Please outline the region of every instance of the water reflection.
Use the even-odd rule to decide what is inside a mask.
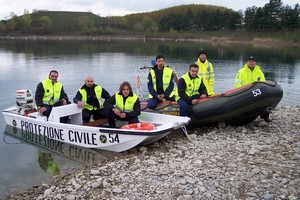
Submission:
[[[17,140],[21,143],[30,144],[38,149],[38,155],[37,155],[40,166],[41,166],[45,172],[47,168],[44,163],[50,164],[51,162],[54,163],[54,157],[59,155],[72,160],[86,164],[92,164],[98,162],[102,162],[106,161],[109,157],[117,155],[116,154],[109,152],[95,150],[72,145],[62,142],[48,138],[43,136],[28,132],[24,132],[20,129],[7,125],[6,126],[4,134],[4,137],[8,136],[13,138]],[[8,144],[16,144],[15,142],[11,143],[12,142],[6,142],[9,140],[6,138],[3,140]]]

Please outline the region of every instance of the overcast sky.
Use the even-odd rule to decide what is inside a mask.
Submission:
[[[242,9],[244,12],[247,7],[257,6],[258,7],[263,7],[269,0],[216,0],[213,1],[209,0],[0,0],[0,20],[9,18],[11,12],[12,12],[19,16],[24,14],[24,9],[26,9],[31,13],[33,9],[41,10],[56,11],[80,11],[84,12],[89,11],[95,14],[103,17],[110,16],[123,16],[127,14],[144,12],[148,12],[179,5],[194,4],[205,4],[223,6],[237,11]],[[289,5],[293,7],[297,3],[299,3],[299,0],[282,0],[284,5]]]

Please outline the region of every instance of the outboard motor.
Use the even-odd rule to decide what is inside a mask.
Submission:
[[[17,90],[16,93],[16,97],[15,95],[16,101],[16,105],[18,106],[20,114],[25,114],[29,113],[31,111],[35,110],[34,106],[33,99],[32,91],[30,90]],[[22,110],[22,113],[21,112]]]

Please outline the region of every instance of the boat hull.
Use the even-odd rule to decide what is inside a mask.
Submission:
[[[156,123],[156,128],[153,130],[128,130],[115,128],[84,126],[81,124],[69,124],[59,123],[59,117],[63,117],[62,113],[66,113],[69,115],[74,110],[81,118],[81,113],[76,111],[77,107],[76,104],[69,105],[52,108],[53,118],[51,114],[47,122],[44,118],[37,115],[30,114],[29,116],[25,116],[18,113],[14,107],[4,110],[2,113],[5,119],[7,125],[20,129],[20,133],[26,137],[30,137],[37,141],[45,137],[62,142],[87,148],[93,148],[117,152],[121,152],[132,148],[140,144],[148,144],[162,138],[173,130],[179,128],[177,124],[167,121],[175,121],[182,125],[188,124],[190,120],[188,117],[184,118],[183,117],[169,118],[163,115],[146,113],[142,112],[139,118],[142,121]],[[55,111],[56,111],[62,116],[55,116]]]
[[[198,104],[192,106],[188,115],[191,119],[190,125],[198,126],[211,125],[211,124],[224,123],[236,126],[243,125],[251,122],[261,115],[269,113],[276,108],[276,107],[281,100],[283,95],[283,91],[280,85],[274,82],[271,82],[256,82],[236,89],[230,90],[224,93],[210,97],[200,99]],[[174,102],[165,102],[158,106],[158,108],[153,110],[146,108],[146,102],[142,102],[142,106],[144,111],[175,115],[179,115],[180,108],[178,104]]]

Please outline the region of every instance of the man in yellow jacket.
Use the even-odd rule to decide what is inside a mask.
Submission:
[[[265,77],[264,74],[260,68],[260,66],[256,65],[256,61],[254,57],[252,56],[250,56],[247,61],[243,68],[240,69],[235,78],[235,86],[236,88],[252,83],[256,81],[265,81]]]
[[[91,122],[90,121],[91,116],[95,120],[97,120],[101,118],[106,118],[106,111],[103,107],[102,99],[106,99],[110,98],[110,95],[107,90],[106,90],[101,86],[94,83],[94,78],[90,75],[85,78],[85,83],[78,91],[73,99],[74,103],[76,103],[78,107],[83,109],[82,112],[82,118],[85,123]]]
[[[214,71],[213,66],[207,59],[207,55],[205,51],[201,50],[198,54],[198,58],[196,62],[194,63],[197,64],[199,66],[199,70],[198,75],[206,87],[208,96],[210,96],[214,95]]]
[[[36,90],[35,95],[35,99],[36,105],[40,113],[45,116],[49,117],[50,114],[53,106],[61,106],[70,103],[67,95],[65,92],[62,84],[58,82],[58,71],[54,70],[50,70],[49,77],[38,84]],[[68,116],[60,118],[60,122],[65,123],[69,122],[68,121]]]
[[[257,81],[265,81],[265,78],[264,74],[260,68],[260,66],[256,65],[256,61],[254,57],[252,56],[250,56],[247,61],[247,62],[244,66],[244,67],[239,70],[235,78],[235,86],[236,88],[240,87],[244,85],[250,84]],[[269,117],[269,113],[266,113],[259,116],[267,122],[271,122],[271,120]]]

